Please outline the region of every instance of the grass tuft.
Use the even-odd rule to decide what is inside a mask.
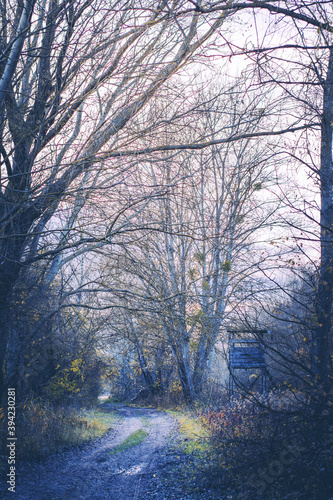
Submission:
[[[148,435],[148,434],[145,430],[139,429],[138,430],[134,432],[129,436],[120,444],[118,445],[109,452],[108,455],[114,455],[122,452],[128,449],[141,443]]]
[[[186,453],[189,454],[197,452],[198,453],[204,453],[210,451],[210,444],[209,439],[211,435],[207,428],[205,428],[203,424],[199,418],[194,416],[189,412],[180,412],[172,411],[170,412],[173,416],[178,422],[180,426],[179,431],[184,436],[183,443],[183,448]]]
[[[75,414],[74,419],[73,426],[71,429],[67,426],[63,428],[63,440],[68,442],[70,444],[80,444],[90,440],[91,439],[101,437],[112,428],[114,424],[119,418],[112,413],[105,413],[99,409],[95,409],[93,410],[82,410]]]

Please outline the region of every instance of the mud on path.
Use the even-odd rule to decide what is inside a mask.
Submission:
[[[110,432],[102,438],[94,441],[82,449],[77,449],[54,455],[37,464],[27,463],[22,465],[17,474],[16,493],[11,493],[9,498],[16,498],[20,500],[79,500],[83,499],[96,500],[106,499],[117,500],[143,500],[156,497],[147,491],[149,477],[155,477],[154,472],[160,469],[168,459],[166,450],[168,445],[177,434],[177,427],[174,419],[165,413],[152,409],[143,409],[127,407],[119,407],[118,411],[121,417]],[[112,450],[139,428],[149,433],[142,442],[124,451],[112,454]],[[161,491],[157,498],[168,498]]]

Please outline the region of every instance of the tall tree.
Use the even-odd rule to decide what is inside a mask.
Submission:
[[[276,209],[260,192],[270,183],[269,165],[270,155],[262,146],[245,139],[236,143],[209,147],[198,153],[165,156],[152,166],[142,160],[141,173],[141,183],[148,183],[149,171],[153,184],[164,184],[168,189],[165,194],[150,202],[146,209],[138,215],[143,225],[155,227],[155,232],[150,232],[126,247],[126,253],[119,263],[124,273],[124,287],[130,286],[132,308],[136,303],[138,309],[145,308],[162,330],[174,357],[184,396],[187,401],[192,401],[200,395],[203,390],[207,367],[235,290],[245,277],[256,272],[258,261],[250,257],[256,231],[263,231],[267,220],[273,225],[272,215]],[[210,98],[196,108],[196,125],[194,133],[215,138],[226,128],[251,131],[261,118],[256,111],[260,97],[237,107],[232,93]],[[248,115],[254,109],[253,118],[249,120]],[[191,139],[184,137],[184,144]],[[164,134],[171,132],[168,126]]]
[[[10,296],[22,266],[37,258],[42,258],[40,247],[44,235],[51,231],[55,239],[53,217],[86,182],[86,190],[93,187],[93,181],[87,182],[86,174],[94,169],[111,170],[119,167],[120,163],[112,164],[112,157],[123,154],[130,143],[145,132],[145,127],[131,129],[131,119],[143,110],[152,97],[174,73],[193,59],[194,55],[214,34],[225,18],[224,14],[213,15],[209,26],[195,13],[184,15],[178,20],[176,15],[183,2],[174,2],[172,9],[164,12],[164,2],[142,2],[139,7],[135,2],[110,2],[102,0],[66,0],[62,2],[42,0],[38,2],[1,2],[1,23],[0,98],[3,103],[2,110],[0,152],[2,158],[0,208],[1,217],[0,302],[1,314],[0,337],[0,385],[3,390],[6,377],[5,359],[8,340],[8,324],[10,320]],[[85,242],[85,238],[78,237],[76,247]]]
[[[230,55],[245,55],[257,68],[259,79],[257,80],[258,90],[268,85],[275,85],[276,91],[289,98],[289,106],[281,109],[279,119],[283,122],[288,116],[293,122],[297,121],[308,130],[312,129],[314,133],[306,133],[295,141],[297,145],[289,143],[289,149],[287,153],[294,162],[306,168],[317,184],[320,201],[318,221],[318,238],[320,258],[319,276],[315,302],[312,350],[314,378],[318,387],[322,389],[322,394],[326,394],[332,382],[332,354],[333,350],[332,329],[333,283],[333,169],[332,137],[333,129],[333,11],[331,2],[311,1],[287,2],[251,1],[226,3],[222,2],[191,2],[194,7],[187,10],[199,12],[204,16],[213,12],[236,12],[243,17],[244,21],[250,20],[253,26],[248,32],[251,36],[251,46],[244,47],[239,38],[229,39]],[[320,143],[320,152],[316,151],[316,142]],[[306,215],[313,218],[313,212]]]

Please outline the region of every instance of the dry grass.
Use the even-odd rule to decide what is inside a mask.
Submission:
[[[111,412],[106,413],[99,408],[86,410],[84,409],[79,410],[72,408],[57,407],[46,401],[40,400],[28,400],[20,409],[17,416],[16,429],[18,446],[17,451],[20,458],[34,459],[57,451],[64,448],[83,444],[91,439],[100,437],[106,433],[114,424],[119,417]]]

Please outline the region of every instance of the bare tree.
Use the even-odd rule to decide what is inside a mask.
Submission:
[[[257,67],[259,78],[257,82],[258,89],[262,89],[266,86],[275,85],[276,91],[289,98],[289,105],[281,111],[279,118],[283,121],[288,116],[293,122],[298,121],[307,131],[289,146],[288,153],[295,163],[299,162],[308,172],[318,187],[317,191],[320,199],[319,214],[314,217],[318,224],[317,235],[308,234],[309,244],[317,239],[320,257],[319,276],[316,295],[312,344],[313,378],[324,399],[331,385],[332,355],[333,253],[333,184],[332,180],[333,158],[332,154],[333,110],[332,87],[333,82],[332,7],[331,2],[251,2],[234,2],[230,5],[219,2],[207,2],[200,3],[193,2],[193,7],[186,10],[200,12],[203,16],[213,12],[231,13],[236,11],[242,15],[244,20],[251,18],[251,22],[255,28],[251,30],[251,46],[244,48],[238,39],[229,38],[230,55],[246,55]],[[313,210],[306,211],[303,207],[303,213],[313,220]],[[264,30],[260,24],[263,20],[268,21]],[[320,145],[319,152],[316,147],[316,140]]]
[[[267,195],[271,180],[269,171],[270,155],[262,146],[245,140],[220,147],[216,146],[208,147],[202,152],[178,155],[165,155],[164,159],[156,159],[153,167],[143,160],[141,170],[141,183],[146,183],[150,173],[152,184],[160,183],[168,187],[168,191],[151,202],[138,217],[148,227],[155,227],[155,232],[142,233],[139,241],[127,244],[125,253],[119,264],[123,272],[123,288],[130,287],[132,314],[136,315],[138,310],[145,310],[153,317],[152,321],[161,328],[174,357],[185,400],[192,401],[203,391],[207,367],[227,313],[232,309],[232,298],[244,279],[258,272],[258,263],[262,259],[251,254],[257,232],[263,231],[266,224],[274,225],[274,216],[277,206]],[[251,130],[261,118],[256,111],[258,100],[236,107],[231,93],[213,97],[197,107],[195,132],[187,132],[215,138],[227,127]],[[183,142],[190,142],[188,136]],[[250,110],[254,111],[249,120]],[[165,134],[171,131],[166,127]],[[112,258],[109,265],[114,265]]]
[[[57,234],[54,230],[54,214],[75,201],[71,221],[82,204],[82,193],[94,187],[96,173],[90,174],[93,170],[114,171],[121,167],[121,162],[111,163],[115,152],[125,152],[130,144],[144,133],[145,127],[132,129],[131,120],[143,110],[148,102],[170,77],[193,58],[195,53],[211,38],[224,21],[225,15],[212,15],[210,26],[196,13],[176,17],[182,2],[177,2],[166,13],[164,3],[144,2],[139,6],[133,2],[77,1],[60,2],[1,2],[1,27],[0,96],[2,113],[1,128],[1,199],[0,203],[1,223],[0,297],[1,306],[0,363],[2,378],[8,338],[9,306],[10,296],[22,266],[37,258],[44,258],[41,251],[44,235],[53,233],[53,254],[63,250],[71,228],[62,228]],[[86,243],[86,238],[79,235],[75,243],[76,247]],[[107,240],[110,232],[108,227],[103,237]],[[96,239],[96,235],[92,234],[90,240]]]

